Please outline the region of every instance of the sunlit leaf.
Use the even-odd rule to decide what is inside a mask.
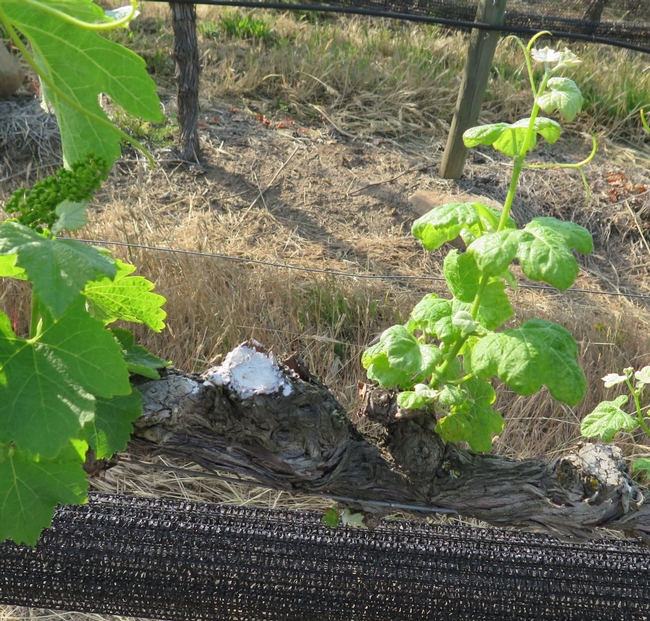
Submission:
[[[132,115],[151,121],[162,121],[155,83],[147,73],[145,61],[134,53],[95,32],[67,22],[34,6],[19,1],[3,0],[3,9],[13,23],[30,42],[33,55],[41,70],[56,84],[58,88],[82,109],[89,111],[103,119],[109,120],[99,104],[99,93],[105,93]],[[88,117],[65,101],[44,83],[43,96],[55,110],[60,128],[64,158],[67,163],[78,161],[88,153],[104,156],[111,165],[120,154],[120,136],[107,127]],[[99,16],[96,5],[82,0],[55,3],[56,8],[80,18],[95,21]]]
[[[583,103],[583,97],[577,85],[570,79],[563,77],[555,77],[549,79],[547,85],[548,91],[537,98],[537,103],[543,111],[549,114],[557,110],[568,122],[572,121],[581,110]]]
[[[24,543],[34,546],[42,529],[50,526],[57,504],[80,504],[85,502],[88,485],[85,472],[82,467],[83,458],[70,442],[70,448],[66,448],[56,458],[48,460],[11,449],[6,445],[0,445],[0,541],[11,538],[16,544]]]
[[[559,325],[538,318],[527,322],[517,329],[489,334],[476,344],[471,354],[471,367],[479,378],[486,379],[496,376],[509,385],[519,395],[532,395],[546,385],[554,398],[570,405],[576,405],[584,396],[586,389],[586,380],[583,372],[577,361],[578,353],[577,345],[571,334]]]
[[[604,401],[598,404],[594,410],[584,418],[581,424],[581,432],[584,437],[600,437],[605,442],[611,442],[616,434],[622,430],[631,431],[638,426],[638,421],[620,408],[627,403],[629,399],[626,395],[621,395],[613,401]]]

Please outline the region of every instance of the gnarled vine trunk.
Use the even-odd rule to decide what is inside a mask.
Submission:
[[[365,387],[362,406],[365,414],[383,425],[384,436],[380,447],[363,436],[347,417],[344,410],[323,384],[292,360],[281,368],[292,394],[259,394],[243,399],[227,386],[206,385],[201,376],[169,372],[159,381],[149,381],[139,386],[145,398],[145,415],[135,423],[135,434],[129,450],[136,455],[161,453],[191,460],[207,469],[238,473],[278,489],[299,492],[321,492],[358,498],[449,509],[501,526],[527,526],[575,537],[590,537],[600,528],[617,529],[650,542],[650,507],[626,470],[620,451],[614,446],[586,443],[576,452],[549,462],[543,459],[514,460],[471,452],[443,442],[433,431],[436,421],[425,415],[408,420],[397,420],[393,395],[385,390]]]

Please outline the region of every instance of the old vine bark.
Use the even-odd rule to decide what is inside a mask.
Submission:
[[[426,415],[408,420],[397,420],[393,394],[366,386],[363,396],[363,413],[383,425],[384,436],[380,447],[362,435],[327,388],[292,359],[282,370],[294,390],[287,398],[276,394],[258,395],[242,400],[227,387],[206,386],[200,376],[169,372],[160,380],[146,382],[139,386],[145,400],[145,414],[136,424],[130,452],[136,456],[162,454],[191,460],[205,468],[244,475],[278,489],[300,492],[323,492],[357,498],[442,507],[501,526],[527,526],[575,537],[590,537],[600,528],[617,529],[650,542],[650,506],[628,473],[619,450],[611,445],[585,444],[575,452],[549,462],[543,459],[513,460],[472,452],[442,442],[433,431],[435,421]]]

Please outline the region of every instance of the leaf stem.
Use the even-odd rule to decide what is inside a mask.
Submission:
[[[119,20],[113,20],[109,22],[101,24],[92,24],[76,18],[68,14],[36,0],[21,0],[22,3],[52,15],[68,23],[89,30],[109,30],[124,26],[130,22],[134,18],[137,8],[136,0],[130,0],[131,6],[131,11],[127,16]]]
[[[637,413],[637,420],[641,428],[645,431],[648,436],[650,436],[650,429],[645,422],[644,419],[640,402],[640,392],[634,389],[631,382],[627,377],[626,382],[634,400]]]
[[[535,131],[535,122],[540,110],[539,104],[535,101],[524,141],[518,154],[514,157],[512,173],[508,191],[497,228],[497,232],[505,230],[518,185],[519,178],[524,167],[524,163]],[[544,33],[539,33],[529,44],[525,49],[526,61],[531,81],[531,86],[536,100],[538,94],[543,91],[552,72],[546,71],[537,90],[534,83],[530,58],[530,49],[536,38]],[[473,318],[476,319],[484,293],[489,283],[490,275],[483,273],[470,311]]]
[[[486,288],[489,282],[490,277],[489,274],[483,273],[471,308],[470,313],[475,321],[476,320],[479,308]]]
[[[53,80],[47,75],[43,71],[34,58],[29,52],[16,32],[11,21],[2,7],[2,3],[0,3],[0,21],[7,31],[13,42],[20,51],[27,62],[45,84],[64,101],[70,106],[78,112],[109,129],[131,144],[145,155],[153,168],[155,161],[151,153],[139,142],[114,125],[110,120],[103,118],[81,106],[59,88]]]
[[[593,159],[597,151],[597,136],[592,132],[592,149],[589,155],[581,161],[576,163],[559,163],[537,164],[525,164],[524,167],[528,169],[538,169],[561,168],[580,168],[590,163]]]
[[[455,342],[453,346],[446,356],[444,361],[439,369],[440,373],[444,375],[447,371],[451,363],[457,356],[463,346],[469,337],[469,335],[463,335],[459,340]]]
[[[29,330],[29,336],[31,340],[37,337],[40,330],[39,326],[40,322],[40,300],[38,294],[32,291],[31,302],[31,314]]]

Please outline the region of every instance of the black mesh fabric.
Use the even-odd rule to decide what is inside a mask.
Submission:
[[[385,521],[373,530],[326,527],[317,513],[257,509],[94,494],[87,506],[61,508],[35,550],[9,543],[0,544],[0,603],[74,611],[120,614],[170,620],[281,621],[535,620],[638,621],[650,619],[650,550],[631,542],[610,540],[587,544],[563,543],[550,536],[512,531]]]
[[[554,35],[627,47],[650,53],[650,0],[566,0],[507,0],[504,23],[501,27],[488,26],[488,28],[523,34],[529,34],[543,30],[550,30]],[[317,0],[202,0],[176,0],[183,3],[280,8],[293,8],[352,12],[440,23],[453,27],[470,27],[476,19],[478,0],[328,0],[321,2]]]

